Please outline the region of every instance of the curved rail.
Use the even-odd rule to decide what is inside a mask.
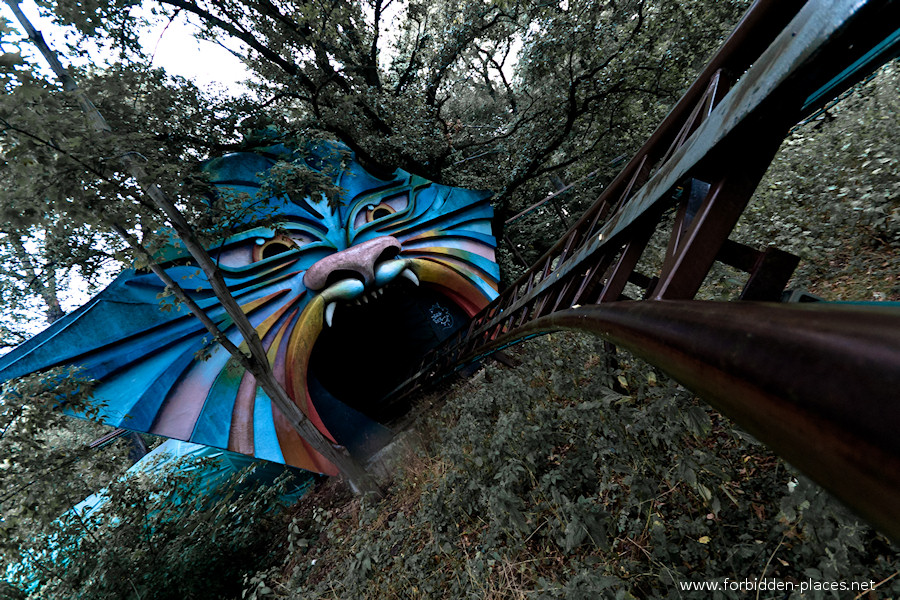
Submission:
[[[665,300],[609,303],[559,311],[523,325],[514,335],[520,337],[564,330],[592,332],[658,366],[805,473],[894,539],[900,539],[900,400],[900,309],[873,305],[744,303]],[[508,344],[512,336],[502,336],[483,349],[487,352]]]
[[[757,250],[727,239],[790,127],[900,51],[900,3],[884,0],[809,0],[759,0],[658,129],[579,221],[553,247],[454,338],[424,359],[419,371],[392,394],[393,399],[405,397],[467,363],[510,343],[553,329],[589,330],[646,358],[682,381],[894,538],[900,540],[900,447],[893,432],[900,430],[900,319],[897,308],[802,307],[744,302],[718,304],[691,301],[716,259],[748,273],[741,300],[777,301],[798,262],[796,257],[774,249]],[[650,239],[669,210],[676,209],[664,261],[654,274],[640,273],[635,269]],[[628,282],[641,288],[645,302],[622,302]]]

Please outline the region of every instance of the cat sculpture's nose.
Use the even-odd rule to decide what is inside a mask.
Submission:
[[[382,236],[351,247],[328,256],[314,263],[306,272],[303,279],[304,286],[313,291],[319,291],[338,280],[348,278],[361,279],[367,288],[375,282],[375,268],[379,262],[393,258],[400,252],[401,248],[400,242],[392,236]]]

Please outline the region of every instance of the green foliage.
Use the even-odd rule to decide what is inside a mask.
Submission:
[[[678,596],[678,582],[765,577],[786,581],[825,580],[883,580],[900,568],[898,550],[758,444],[666,377],[619,352],[605,379],[604,366],[611,358],[595,338],[556,333],[522,347],[520,366],[513,370],[489,366],[471,380],[460,383],[446,395],[444,408],[431,424],[435,437],[429,456],[410,466],[387,502],[329,509],[327,523],[305,520],[301,534],[306,543],[288,556],[290,581],[278,581],[277,573],[259,574],[255,590],[265,585],[268,597],[545,598],[666,598]],[[879,588],[888,594],[900,592],[900,583],[892,580]]]
[[[364,163],[376,170],[400,167],[438,182],[501,191],[503,207],[521,185],[562,168],[581,175],[632,147],[666,109],[749,4],[746,0],[711,1],[630,0],[613,4],[586,0],[552,3],[524,0],[489,2],[411,2],[399,7],[380,0],[323,6],[302,0],[284,3],[230,1],[209,3],[161,0],[138,12],[139,4],[129,0],[84,3],[69,0],[40,5],[61,24],[73,26],[79,35],[118,53],[126,71],[147,62],[151,52],[136,43],[148,21],[160,23],[185,13],[197,22],[200,36],[240,50],[254,76],[255,98],[244,98],[241,115],[254,122],[264,117],[283,131],[340,138],[352,148]],[[187,140],[195,147],[204,138],[193,134]],[[74,35],[72,53],[85,44]],[[200,118],[199,128],[216,124]]]
[[[0,569],[6,561],[15,561],[22,548],[50,522],[70,507],[123,470],[121,463],[124,447],[111,448],[104,460],[94,461],[94,451],[87,447],[88,442],[102,434],[104,429],[87,421],[76,420],[62,411],[64,406],[73,410],[86,410],[85,401],[90,393],[90,382],[82,380],[74,371],[57,370],[7,383],[0,395],[0,526]],[[94,412],[101,407],[91,407]]]
[[[900,300],[900,286],[897,277],[900,267],[900,166],[898,152],[897,117],[900,107],[897,91],[900,80],[900,63],[893,61],[881,68],[870,81],[858,85],[843,99],[809,122],[799,125],[785,141],[736,228],[734,239],[774,245],[798,255],[803,259],[794,283],[830,300]]]
[[[74,71],[75,78],[112,127],[113,134],[98,136],[81,113],[76,99],[36,66],[35,50],[10,27],[0,28],[0,165],[4,200],[0,207],[0,301],[18,307],[4,323],[2,344],[14,345],[27,336],[29,312],[41,308],[55,317],[68,308],[60,293],[73,275],[95,286],[135,259],[110,227],[123,226],[153,251],[167,240],[157,235],[165,222],[123,167],[123,155],[136,159],[147,173],[176,202],[203,241],[213,240],[240,223],[240,198],[210,198],[198,161],[245,147],[260,130],[279,131],[298,139],[340,139],[375,173],[399,167],[440,182],[496,191],[499,222],[546,191],[551,173],[571,180],[606,164],[585,190],[584,199],[614,174],[611,159],[636,148],[748,5],[746,0],[676,2],[671,0],[634,0],[613,4],[581,0],[557,4],[524,0],[496,2],[413,2],[398,8],[379,0],[322,7],[302,1],[281,4],[233,1],[208,4],[189,2],[136,3],[130,0],[39,2],[42,12],[71,29],[63,61],[95,43],[110,50],[108,63]],[[152,51],[137,42],[150,23],[163,23],[177,14],[195,18],[200,36],[240,50],[256,78],[251,95],[223,97],[149,67]],[[279,173],[272,188],[334,195],[334,188],[296,165]],[[557,232],[531,221],[511,233],[529,259]],[[506,256],[500,256],[504,272],[515,272]],[[583,206],[575,199],[568,208],[575,215]]]
[[[118,478],[129,464],[126,446],[119,442],[95,451],[86,444],[108,430],[88,421],[71,418],[62,408],[94,414],[102,407],[85,404],[91,393],[90,382],[78,377],[78,372],[57,370],[6,383],[0,402],[0,572],[9,580],[0,591],[0,598],[83,599],[216,599],[238,595],[245,574],[264,567],[272,560],[267,551],[273,525],[281,520],[274,511],[289,482],[289,474],[262,490],[248,483],[253,467],[237,475],[210,500],[193,472],[207,464],[183,462],[163,475]],[[102,487],[106,503],[88,518],[81,518],[69,509]]]
[[[116,133],[101,137],[89,126],[72,94],[62,91],[31,64],[17,62],[0,66],[0,183],[4,192],[0,208],[0,302],[9,309],[4,311],[2,345],[13,346],[35,331],[35,312],[43,308],[51,322],[73,306],[65,291],[74,286],[81,293],[94,291],[114,273],[130,265],[132,258],[111,228],[116,225],[131,231],[153,251],[168,239],[157,235],[165,221],[148,203],[132,178],[123,170],[122,153],[136,156],[152,179],[177,200],[188,218],[207,236],[222,237],[216,218],[234,207],[205,200],[205,180],[196,172],[211,147],[222,153],[240,136],[235,130],[242,111],[240,102],[205,95],[187,81],[170,79],[161,71],[133,64],[76,74],[84,90],[103,113]],[[0,32],[0,46],[27,50],[27,44],[8,29]]]
[[[327,169],[321,172],[311,169],[305,164],[300,161],[289,162],[279,161],[269,171],[260,192],[260,197],[279,196],[286,195],[292,198],[302,199],[314,195],[320,195],[327,199],[329,206],[336,208],[340,203],[343,191],[340,187],[334,185],[333,180],[334,174]]]
[[[221,496],[212,501],[203,493],[192,471],[205,465],[193,462],[179,465],[162,475],[127,477],[111,483],[102,493],[109,501],[87,519],[69,512],[26,547],[25,570],[19,583],[26,590],[34,577],[42,583],[27,598],[144,599],[215,599],[237,596],[245,572],[265,567],[269,558],[266,548],[273,524],[280,521],[274,512],[290,478],[288,473],[263,489],[245,485],[245,480],[252,473],[252,467],[237,475],[219,492]]]
[[[794,208],[775,218],[768,228],[776,232],[776,243],[802,255],[841,246],[841,237],[821,235],[826,230],[846,234],[860,228],[871,245],[900,247],[900,161],[897,157],[896,120],[900,105],[896,92],[900,83],[900,63],[894,61],[884,66],[871,81],[857,86],[846,98],[812,121],[798,127],[784,143],[785,148],[773,164],[756,198],[755,211],[771,210],[774,205]],[[823,207],[827,207],[827,219],[811,220],[811,213],[821,214]],[[813,246],[817,241],[825,246]]]

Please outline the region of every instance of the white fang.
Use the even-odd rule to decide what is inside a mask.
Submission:
[[[327,326],[331,327],[336,306],[336,302],[331,302],[326,306],[325,313],[325,321]]]
[[[419,281],[415,274],[409,269],[405,269],[399,274],[403,277],[411,281],[415,286],[419,286]]]

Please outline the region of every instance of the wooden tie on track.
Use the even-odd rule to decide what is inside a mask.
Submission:
[[[528,337],[565,328],[594,332],[660,366],[895,539],[900,540],[900,349],[900,308],[885,306],[777,304],[798,258],[774,248],[759,251],[727,239],[790,127],[890,59],[900,50],[900,3],[889,0],[809,0],[759,0],[654,134],[576,224],[536,264],[471,321],[469,327],[425,358],[419,371],[392,394],[396,402],[476,359]],[[716,303],[692,300],[716,259],[749,273],[740,300],[765,301]],[[672,208],[676,212],[662,266],[651,276],[634,270],[651,237]],[[629,282],[643,289],[643,300],[630,301],[622,295]]]

